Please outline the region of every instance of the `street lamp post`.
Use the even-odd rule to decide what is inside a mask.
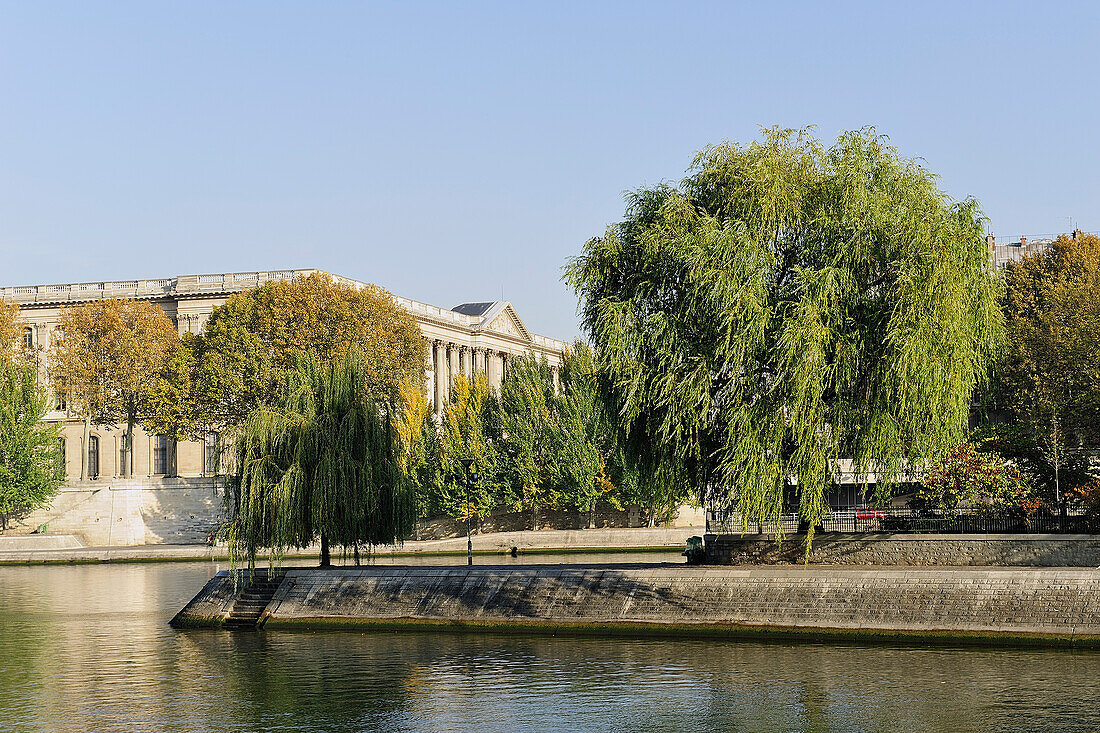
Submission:
[[[472,487],[471,468],[474,458],[463,458],[458,460],[463,466],[465,470],[466,500],[467,547],[468,551],[467,559],[469,567],[473,565],[472,550],[470,498],[470,491]]]

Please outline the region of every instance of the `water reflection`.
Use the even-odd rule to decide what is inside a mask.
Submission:
[[[1095,652],[887,647],[443,634],[172,631],[165,622],[217,568],[212,564],[0,568],[0,731],[208,731],[587,730],[610,731],[725,730],[883,731],[904,730],[1100,730],[1100,654]]]

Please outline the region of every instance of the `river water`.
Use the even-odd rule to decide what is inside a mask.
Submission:
[[[278,632],[175,631],[166,622],[221,566],[211,563],[0,567],[0,731],[528,731],[681,731],[1100,731],[1100,652],[1016,649],[577,638],[440,633]]]

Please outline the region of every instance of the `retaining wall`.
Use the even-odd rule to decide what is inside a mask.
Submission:
[[[27,534],[46,524],[46,533],[78,536],[86,546],[133,546],[151,544],[183,544],[204,543],[210,530],[225,519],[224,492],[211,478],[182,478],[176,479],[106,479],[63,486],[48,507],[37,510],[14,521],[9,528],[9,534]]]
[[[895,637],[1004,642],[1007,638],[1037,643],[1100,645],[1100,570],[1079,570],[882,568],[870,569],[794,567],[735,568],[613,565],[607,566],[445,567],[373,567],[328,569],[290,569],[260,619],[268,627],[477,628],[525,631],[564,631],[593,634],[767,635],[882,639]],[[225,572],[213,579],[173,621],[176,626],[215,626],[223,622],[233,602],[233,579]]]
[[[28,535],[44,524],[48,534],[73,535],[87,547],[122,547],[161,544],[204,544],[210,531],[227,520],[223,482],[212,478],[144,478],[106,479],[72,483],[62,487],[49,505],[11,521],[5,535]],[[687,536],[703,532],[706,519],[701,509],[683,505],[667,526],[646,529],[644,513],[636,507],[618,511],[605,507],[594,514],[594,525],[601,530],[632,527],[639,533],[637,541],[627,541],[628,546],[651,544],[682,545]],[[531,531],[522,532],[530,523],[530,515],[524,512],[492,514],[475,526],[475,533],[501,536],[488,542],[492,549],[506,551],[513,546],[541,547],[559,540],[523,538]],[[538,534],[554,529],[577,538],[579,547],[598,545],[596,530],[586,530],[592,518],[587,512],[547,511],[542,514]],[[421,519],[411,539],[425,541],[461,538],[461,549],[465,548],[466,523],[450,518]]]
[[[843,534],[817,533],[814,538],[809,559],[810,564],[914,566],[999,566],[1100,567],[1100,535],[1083,535],[977,534],[973,535],[875,534]],[[790,535],[779,545],[771,535],[705,534],[707,563],[719,565],[769,564],[796,564],[805,562],[805,535]]]

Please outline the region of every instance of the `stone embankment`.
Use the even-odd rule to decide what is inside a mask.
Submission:
[[[1080,569],[990,569],[763,567],[747,568],[664,565],[607,565],[603,566],[437,567],[372,567],[329,569],[288,569],[257,624],[266,627],[415,629],[426,628],[596,634],[739,636],[862,639],[900,639],[1100,646],[1100,571]],[[215,577],[172,621],[176,627],[223,626],[244,584],[224,572]]]
[[[1019,534],[860,534],[818,533],[814,539],[808,560],[810,564],[840,565],[931,566],[981,566],[1100,567],[1100,535]],[[705,534],[707,563],[722,565],[763,564],[800,564],[807,561],[803,535],[788,536],[781,545],[771,535]]]
[[[48,534],[76,536],[82,545],[97,547],[126,547],[161,544],[183,544],[204,543],[209,533],[224,520],[224,488],[212,478],[166,479],[120,479],[116,478],[76,483],[62,487],[49,506],[35,511],[13,523],[9,535],[25,534],[43,528]]]
[[[691,528],[638,528],[634,529],[548,530],[498,533],[472,536],[474,553],[480,556],[510,554],[514,550],[517,555],[572,553],[609,553],[659,551],[683,551],[687,538],[698,532]],[[228,558],[228,549],[222,545],[210,547],[203,544],[177,545],[154,544],[117,547],[87,547],[74,535],[47,535],[0,536],[0,565],[89,562],[123,562],[149,560],[223,560]],[[466,537],[440,540],[408,541],[398,545],[375,548],[374,555],[380,559],[466,555]],[[290,551],[285,557],[319,557],[319,546]]]

